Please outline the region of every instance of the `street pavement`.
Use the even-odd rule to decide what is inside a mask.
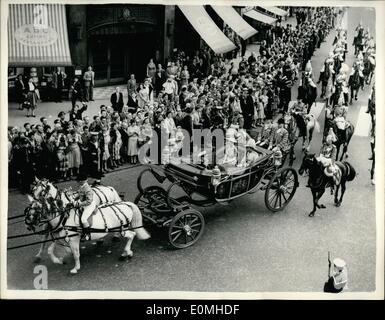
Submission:
[[[357,179],[347,184],[347,189],[342,206],[337,208],[333,204],[333,199],[328,189],[321,201],[327,208],[317,211],[315,218],[308,218],[312,205],[311,191],[306,187],[307,177],[300,177],[300,185],[290,204],[282,212],[272,213],[265,208],[263,191],[242,197],[224,206],[219,204],[208,208],[196,208],[204,214],[206,222],[204,234],[196,244],[186,249],[178,250],[171,249],[167,243],[167,230],[149,229],[153,238],[145,241],[133,240],[134,257],[129,261],[123,262],[117,260],[124,247],[123,243],[116,243],[107,238],[101,247],[92,241],[81,244],[81,258],[82,268],[77,276],[71,278],[69,271],[73,263],[72,257],[66,256],[66,265],[53,265],[46,256],[41,263],[47,266],[49,274],[49,290],[112,290],[145,291],[282,292],[321,292],[327,279],[328,263],[328,251],[335,257],[343,258],[347,263],[349,275],[348,291],[375,291],[376,233],[375,206],[375,187],[370,184],[369,168],[370,144],[367,130],[369,120],[364,112],[371,87],[366,86],[364,91],[359,93],[359,99],[349,107],[348,119],[356,126],[356,132],[349,146],[349,161],[358,173]],[[7,257],[8,289],[33,289],[33,259],[37,246],[8,251]],[[142,168],[137,167],[107,174],[103,180],[104,184],[113,186],[125,195],[125,200],[133,201],[137,193],[136,180]],[[351,45],[355,28],[360,20],[374,32],[374,12],[361,8],[349,8],[348,13],[348,29],[349,51],[346,63],[352,66],[354,50]],[[321,66],[330,49],[335,33],[332,32],[312,59],[313,72],[317,80]],[[9,195],[9,217],[21,214],[28,203],[26,196],[12,190]],[[310,112],[316,115],[323,131],[324,117],[324,104],[320,99]],[[24,224],[10,225],[8,235],[26,233]],[[321,145],[321,133],[316,132],[311,147],[311,152],[318,152]],[[303,156],[298,143],[294,168],[298,169]],[[9,246],[35,241],[36,239],[9,240]],[[56,115],[59,107],[53,104],[52,116]],[[73,185],[73,181],[59,185],[63,187]],[[149,185],[155,183],[146,178],[145,183]]]

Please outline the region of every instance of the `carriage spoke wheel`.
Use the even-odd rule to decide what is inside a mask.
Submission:
[[[167,205],[166,201],[167,193],[162,187],[156,186],[152,186],[144,189],[143,192],[140,192],[135,199],[134,202],[139,208],[142,211],[146,209],[153,211],[155,213],[164,214],[172,212],[172,209]]]
[[[178,213],[171,221],[169,226],[168,235],[169,241],[172,246],[179,249],[188,247],[194,244],[201,236],[203,232],[205,225],[204,219],[203,215],[199,212],[195,210],[191,209],[187,209]]]
[[[281,210],[290,202],[294,195],[298,186],[298,176],[296,171],[292,168],[282,168],[276,172],[269,182],[265,194],[265,204],[268,209],[273,212],[276,212]]]

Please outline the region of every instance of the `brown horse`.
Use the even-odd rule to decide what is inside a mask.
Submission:
[[[327,208],[322,204],[318,204],[318,202],[324,193],[326,188],[332,186],[334,180],[324,174],[324,168],[322,164],[316,159],[315,154],[308,154],[306,153],[304,157],[300,168],[299,169],[299,174],[302,175],[306,170],[309,174],[308,185],[311,190],[313,198],[313,210],[310,212],[309,217],[313,217],[315,213],[317,208],[322,209]],[[349,163],[345,161],[341,162],[335,162],[341,171],[341,183],[337,186],[334,197],[334,202],[337,207],[341,206],[344,194],[346,190],[346,182],[354,180],[356,173],[355,168]],[[341,186],[341,195],[339,199],[338,198],[339,189]]]

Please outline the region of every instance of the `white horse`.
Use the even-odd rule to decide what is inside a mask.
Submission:
[[[29,197],[29,199],[32,203],[33,200],[40,201],[43,199],[57,199],[59,191],[49,180],[45,179],[41,179],[35,178],[35,182],[32,190],[32,194],[33,198]],[[112,187],[108,186],[103,186],[100,185],[96,186],[91,186],[94,193],[93,197],[93,201],[91,205],[96,208],[98,206],[104,203],[108,203],[121,202],[122,200],[116,190]],[[40,245],[38,252],[35,256],[34,262],[39,263],[42,258],[46,243],[45,242]],[[49,239],[46,234],[43,238],[45,240]]]
[[[91,187],[94,193],[93,204],[98,205],[103,203],[118,202],[122,201],[122,200],[117,192],[113,187],[109,186],[96,185]],[[33,198],[37,200],[42,197],[47,198],[55,198],[58,190],[49,180],[45,179],[41,179],[35,178],[35,182],[32,190],[32,194]]]
[[[74,208],[75,201],[71,192],[64,191],[54,200],[44,199],[40,201],[33,200],[30,196],[31,204],[26,210],[26,224],[33,227],[43,224],[48,224],[50,233],[46,237],[52,236],[54,238],[64,238],[64,240],[58,240],[53,242],[47,249],[53,263],[59,264],[63,264],[63,259],[55,256],[54,251],[56,242],[60,241],[66,245],[69,245],[75,261],[75,264],[69,273],[76,274],[80,269],[80,237],[82,233],[81,220],[79,209]],[[91,239],[94,240],[102,239],[109,234],[108,230],[112,230],[115,232],[120,232],[121,236],[127,239],[124,250],[120,257],[121,260],[134,255],[130,247],[135,235],[141,240],[145,240],[150,238],[149,234],[144,228],[142,224],[142,216],[138,207],[134,204],[130,202],[120,202],[116,203],[104,204],[96,208],[90,218]]]

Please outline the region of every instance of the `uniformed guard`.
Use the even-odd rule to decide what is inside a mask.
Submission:
[[[91,187],[88,183],[87,177],[85,173],[80,173],[77,178],[79,188],[78,191],[78,195],[75,203],[75,207],[82,208],[83,212],[82,211],[81,219],[83,230],[82,240],[90,240],[90,229],[89,231],[90,226],[88,222],[88,219],[95,209],[95,205],[93,205],[93,192]]]
[[[329,278],[327,283],[325,283],[324,290],[325,292],[334,293],[341,293],[346,286],[348,281],[348,273],[346,263],[343,259],[339,258],[335,258],[332,264],[329,257]]]

